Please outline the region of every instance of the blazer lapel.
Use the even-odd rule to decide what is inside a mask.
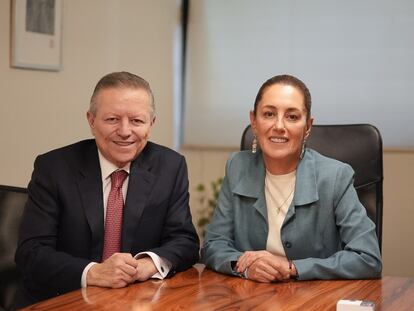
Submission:
[[[247,168],[247,173],[245,177],[241,178],[233,190],[234,193],[241,196],[249,197],[257,199],[253,206],[265,220],[267,223],[267,212],[265,196],[264,190],[265,172],[264,162],[263,161],[261,151],[259,151],[254,157],[253,161],[246,162]]]
[[[296,183],[295,188],[294,203],[296,206],[309,204],[319,200],[316,178],[316,167],[315,160],[311,152],[307,151],[309,152],[305,152],[304,158],[300,162],[297,169]]]
[[[145,148],[137,159],[131,163],[129,180],[127,194],[124,209],[122,231],[122,244],[121,248],[123,252],[131,252],[137,228],[154,184],[157,176],[150,172],[152,163],[148,158],[149,148]]]
[[[296,178],[295,190],[294,197],[284,220],[284,224],[294,217],[296,209],[296,206],[306,206],[310,204],[319,200],[316,179],[316,166],[315,161],[311,152],[307,151],[304,156],[304,158],[300,161],[297,169]]]
[[[91,238],[92,242],[91,249],[91,259],[100,263],[103,249],[104,224],[103,209],[103,195],[101,173],[97,149],[95,142],[92,147],[85,152],[84,157],[85,161],[81,167],[78,182],[79,191],[83,205],[86,217],[90,227],[92,237]]]

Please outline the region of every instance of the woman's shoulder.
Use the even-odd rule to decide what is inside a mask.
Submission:
[[[339,160],[326,156],[322,154],[315,150],[308,148],[306,152],[307,154],[307,158],[314,162],[315,167],[317,171],[322,172],[346,172],[352,175],[354,174],[353,168],[348,164]]]
[[[231,153],[227,161],[227,165],[230,166],[243,167],[254,166],[260,163],[261,156],[260,156],[258,151],[258,153],[253,153],[249,150],[242,150],[244,151],[239,151]]]
[[[231,153],[228,160],[231,161],[249,161],[256,155],[249,150],[241,150],[243,151],[239,151],[233,152]]]
[[[247,176],[254,175],[258,172],[265,171],[261,168],[264,166],[262,156],[260,151],[253,153],[249,150],[245,150],[243,151],[233,152],[229,157],[226,164],[226,172],[231,174],[236,179],[241,176]]]

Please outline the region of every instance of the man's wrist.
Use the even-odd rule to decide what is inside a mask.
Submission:
[[[81,280],[81,287],[84,288],[88,286],[88,274],[90,270],[93,265],[98,264],[95,262],[91,262],[85,267],[82,273]]]
[[[163,279],[167,277],[172,268],[172,264],[165,258],[161,257],[153,252],[149,251],[145,251],[147,252],[141,252],[135,255],[134,258],[138,260],[142,258],[149,257],[152,261],[155,266],[156,270],[154,274],[150,277],[152,278]]]

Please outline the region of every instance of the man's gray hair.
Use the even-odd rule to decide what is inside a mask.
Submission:
[[[104,89],[115,88],[126,88],[143,89],[149,94],[150,98],[151,117],[154,118],[155,116],[155,107],[154,96],[149,84],[146,80],[141,77],[134,74],[127,72],[123,71],[121,72],[116,72],[110,73],[101,78],[98,82],[95,88],[91,97],[89,110],[95,117],[97,110],[97,105],[96,98],[99,92]]]

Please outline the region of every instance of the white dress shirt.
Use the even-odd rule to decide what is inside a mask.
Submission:
[[[104,212],[104,220],[106,216],[107,202],[111,187],[111,179],[110,177],[113,172],[117,170],[125,170],[128,174],[124,182],[122,187],[122,191],[124,202],[126,201],[126,196],[128,188],[129,175],[130,171],[130,163],[123,167],[119,168],[115,165],[107,160],[98,150],[102,177]],[[152,278],[163,279],[167,276],[172,266],[172,265],[167,259],[163,258],[152,252],[140,252],[133,257],[137,259],[148,256],[152,259],[155,266],[158,272],[153,275]],[[81,281],[81,287],[86,287],[86,276],[89,270],[97,262],[90,262],[85,268],[82,274]]]

